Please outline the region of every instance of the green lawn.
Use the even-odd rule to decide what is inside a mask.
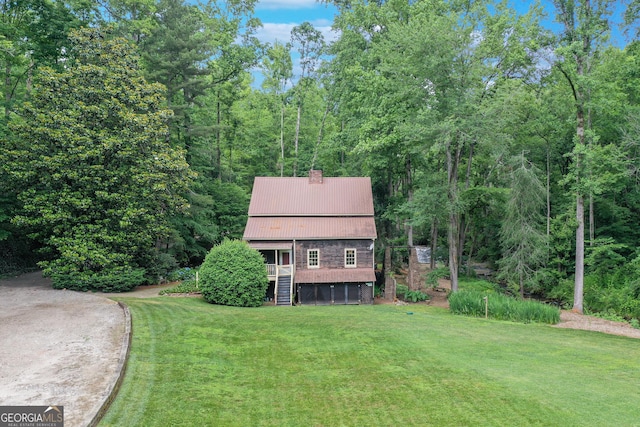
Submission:
[[[451,315],[445,310],[424,305],[400,306],[389,305],[359,306],[234,308],[210,305],[197,298],[164,298],[148,299],[120,298],[130,307],[133,320],[133,342],[127,372],[119,394],[100,426],[418,426],[422,425],[571,426],[629,426],[640,425],[640,340],[533,324],[525,325]]]

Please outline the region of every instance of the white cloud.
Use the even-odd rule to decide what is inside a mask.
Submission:
[[[265,22],[262,27],[258,29],[256,35],[261,42],[268,42],[273,44],[276,40],[282,43],[288,43],[291,39],[291,30],[301,23],[271,23]],[[312,25],[323,34],[324,39],[327,44],[337,39],[338,33],[331,30],[331,21],[324,19],[320,19],[315,21],[311,21]]]
[[[314,0],[259,0],[256,6],[257,9],[299,9],[314,8],[319,4]]]

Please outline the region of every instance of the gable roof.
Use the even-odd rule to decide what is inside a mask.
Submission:
[[[375,224],[372,192],[370,177],[323,177],[318,183],[313,183],[306,177],[299,178],[255,177],[249,209],[249,216],[243,238],[248,241],[265,240],[275,241],[301,239],[375,239],[377,236]]]
[[[254,183],[249,209],[249,216],[374,216],[374,211],[370,177],[324,177],[321,183],[310,183],[307,177],[296,178],[256,177]]]

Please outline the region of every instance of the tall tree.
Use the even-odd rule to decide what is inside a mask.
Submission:
[[[294,139],[294,152],[293,175],[297,177],[299,144],[302,112],[304,104],[305,98],[310,88],[315,82],[314,78],[322,55],[323,55],[325,48],[324,38],[321,32],[313,27],[309,22],[305,22],[293,28],[291,32],[291,43],[293,47],[297,48],[300,58],[300,74],[294,92],[294,97],[296,104],[297,112]]]
[[[20,199],[24,208],[23,214],[14,218],[14,223],[31,231],[49,250],[50,260],[42,263],[45,274],[53,277],[55,286],[84,289],[95,286],[111,289],[111,280],[123,280],[121,290],[156,279],[157,243],[169,234],[168,217],[174,212],[184,209],[187,201],[182,197],[191,178],[183,151],[171,148],[166,140],[171,112],[163,108],[163,88],[157,84],[148,84],[143,77],[133,48],[125,39],[109,37],[108,30],[86,29],[72,33],[73,45],[66,68],[59,72],[46,67],[40,71],[31,103],[27,103],[13,126],[16,136],[3,160],[5,171],[21,185]]]
[[[565,0],[555,0],[554,4],[556,8],[558,21],[563,24],[563,31],[559,38],[560,47],[555,50],[560,59],[556,64],[570,86],[575,105],[576,119],[575,145],[573,152],[573,165],[575,172],[575,184],[573,188],[575,193],[577,226],[576,233],[574,300],[573,311],[583,313],[585,232],[584,198],[590,194],[585,189],[589,172],[584,168],[586,151],[590,148],[594,138],[590,128],[590,113],[589,106],[591,89],[593,82],[590,78],[595,55],[602,49],[602,44],[608,35],[609,27],[607,17],[611,15],[611,8],[614,3],[610,0],[585,0],[581,1]]]
[[[544,265],[547,256],[546,237],[544,229],[542,212],[545,204],[545,189],[538,176],[539,170],[526,159],[523,153],[513,159],[512,168],[510,174],[511,178],[510,191],[505,213],[500,232],[501,245],[503,249],[503,257],[500,263],[500,276],[505,279],[518,284],[520,295],[524,297],[525,285],[535,274],[538,268]]]
[[[286,100],[286,89],[293,76],[293,66],[290,52],[291,46],[287,44],[276,42],[273,46],[269,46],[262,64],[263,70],[265,70],[265,79],[262,84],[262,87],[274,96],[278,103],[280,132],[279,135],[280,157],[279,165],[280,167],[280,177],[284,176],[285,147],[284,142],[284,135],[285,131],[284,127]]]

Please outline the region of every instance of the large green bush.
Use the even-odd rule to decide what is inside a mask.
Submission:
[[[226,240],[222,243],[211,249],[200,268],[200,289],[205,300],[211,303],[225,305],[245,307],[256,307],[262,305],[268,285],[268,279],[263,257],[255,250],[249,247],[246,242],[234,240]]]

